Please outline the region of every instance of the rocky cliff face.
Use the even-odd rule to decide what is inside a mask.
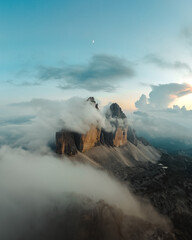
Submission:
[[[101,130],[98,126],[92,125],[91,125],[89,131],[85,134],[80,134],[76,132],[71,132],[64,130],[62,130],[56,133],[56,153],[61,154],[74,155],[78,152],[76,151],[84,152],[92,148],[100,143],[100,140]],[[87,100],[92,106],[98,110],[99,110],[98,105],[93,97],[89,97]]]
[[[118,147],[121,146],[125,145],[127,142],[127,128],[121,129],[123,128],[118,127],[116,131],[114,141],[113,139],[114,146]]]
[[[92,125],[87,133],[88,134],[73,134],[76,136],[75,139],[76,140],[75,142],[79,151],[84,152],[96,146],[100,143],[100,140],[101,130],[97,127],[93,125]]]
[[[112,105],[111,103],[110,109],[112,118],[114,118],[125,119],[126,117],[126,116],[123,112],[122,110],[117,103],[113,103]]]
[[[106,131],[106,130],[94,125],[90,125],[90,130],[85,134],[81,134],[74,132],[69,132],[65,130],[61,130],[61,131],[56,133],[56,153],[61,154],[76,155],[77,151],[84,152],[100,144],[109,146],[116,147],[122,146],[126,144],[128,139],[128,128],[127,119],[125,115],[122,110],[117,103],[112,103],[109,110],[105,117],[110,123],[112,131],[110,132]],[[99,110],[98,105],[93,97],[89,97],[87,101],[89,101],[92,106]]]
[[[124,114],[122,110],[117,103],[112,103],[114,104],[111,104],[109,111],[106,115],[106,117],[109,121],[113,129],[114,129],[113,132],[107,132],[103,129],[101,134],[102,136],[102,140],[101,142],[109,146],[116,147],[122,146],[126,144],[127,142],[127,133],[128,129],[127,118],[125,114]]]
[[[77,151],[84,152],[96,146],[100,143],[100,139],[101,131],[100,129],[93,125],[92,125],[87,133],[88,134],[78,134],[80,133],[61,131],[56,133],[56,152],[59,154],[75,155],[77,152]]]
[[[130,127],[129,126],[127,134],[127,138],[130,142],[136,146],[137,146],[138,142],[135,132],[135,130]]]
[[[75,155],[77,152],[77,147],[75,141],[76,136],[75,133],[71,132],[61,131],[56,133],[56,152],[59,154],[63,154],[65,153],[69,155]]]

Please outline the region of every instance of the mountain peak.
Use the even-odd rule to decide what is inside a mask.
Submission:
[[[112,105],[111,103],[110,109],[112,114],[112,118],[122,118],[122,119],[126,118],[126,116],[123,112],[119,105],[117,103],[113,103]]]
[[[90,97],[86,100],[91,103],[95,106],[96,109],[100,109],[98,107],[98,103],[96,102],[94,97]]]

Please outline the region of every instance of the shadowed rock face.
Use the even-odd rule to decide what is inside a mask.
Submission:
[[[56,151],[58,154],[62,154],[66,153],[68,155],[75,155],[77,152],[77,146],[75,142],[75,139],[76,135],[72,132],[61,131],[56,133]]]
[[[127,117],[126,116],[123,112],[122,110],[117,103],[113,103],[112,105],[111,103],[110,109],[112,114],[112,118],[119,118],[123,119]]]
[[[128,140],[133,144],[136,146],[137,146],[138,141],[137,140],[136,133],[135,135],[135,130],[130,127],[128,129],[127,136],[127,140]]]
[[[104,145],[110,146],[113,147],[117,147],[125,145],[127,142],[127,128],[124,128],[118,127],[115,132],[106,132],[103,128],[101,132],[100,142]]]

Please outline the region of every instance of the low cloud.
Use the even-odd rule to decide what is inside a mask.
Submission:
[[[192,89],[191,85],[187,84],[182,84],[172,83],[170,84],[161,84],[156,86],[152,86],[152,90],[149,94],[149,97],[142,95],[138,101],[136,101],[135,105],[138,110],[130,118],[136,131],[139,136],[143,136],[147,138],[151,143],[158,147],[161,147],[167,150],[178,150],[182,149],[191,148],[192,144],[192,129],[191,125],[192,117],[192,110],[187,110],[185,106],[181,107],[174,105],[171,109],[168,105],[178,98],[192,93]]]
[[[192,119],[192,112],[181,115],[179,112],[171,108],[160,111],[148,112],[139,112],[139,111],[134,113],[134,126],[142,137],[142,135],[146,136],[146,135],[152,138],[162,138],[179,139],[183,141],[185,143],[190,145],[192,142],[192,129],[190,125],[190,123]],[[186,119],[186,115],[188,115],[188,119]]]
[[[1,140],[0,145],[9,145],[13,147],[19,147],[21,146],[26,149],[33,151],[39,151],[46,152],[48,144],[55,144],[55,135],[56,131],[63,129],[80,133],[86,133],[90,129],[91,123],[100,127],[107,128],[110,132],[109,125],[101,111],[99,111],[89,102],[81,98],[76,97],[65,101],[54,101],[39,99],[34,99],[29,102],[24,102],[16,104],[9,105],[1,108],[2,115],[0,117],[0,124]]]
[[[57,213],[56,217],[60,217],[64,209],[71,205],[71,195],[75,197],[76,201],[81,203],[83,198],[84,204],[89,211],[90,199],[95,202],[103,200],[112,206],[116,206],[125,214],[143,219],[156,224],[166,224],[166,221],[159,216],[154,210],[150,204],[144,201],[140,202],[129,190],[125,185],[121,184],[103,171],[81,163],[76,155],[71,162],[67,157],[60,158],[50,151],[48,144],[50,140],[55,140],[55,131],[62,128],[74,130],[83,133],[87,130],[92,123],[99,124],[105,126],[104,118],[98,110],[88,102],[83,99],[78,98],[74,98],[67,101],[51,101],[39,99],[7,106],[6,109],[2,109],[3,116],[0,117],[0,140],[1,140],[0,153],[0,239],[12,240],[13,239],[27,239],[22,235],[27,232],[27,236],[36,231],[40,233],[43,224],[47,217],[49,212]],[[73,221],[73,215],[70,215],[70,221]],[[23,112],[25,112],[26,116],[22,116]]]
[[[132,78],[136,74],[132,64],[128,62],[124,59],[113,56],[107,55],[94,55],[91,59],[87,65],[76,65],[60,67],[39,67],[38,78],[40,82],[42,82],[50,80],[58,82],[58,87],[62,89],[85,89],[89,91],[104,91],[108,92],[116,90],[119,86],[119,83],[123,80]]]
[[[142,94],[139,100],[135,102],[135,107],[139,109],[145,109],[146,107],[149,103],[148,104],[148,99],[146,95]]]
[[[187,63],[180,61],[172,61],[172,62],[165,59],[160,56],[153,54],[149,55],[148,55],[144,58],[144,62],[150,64],[152,64],[162,69],[175,70],[179,71],[183,71],[191,74],[192,73],[192,69],[190,65]]]
[[[137,136],[141,136],[145,138],[155,147],[160,148],[169,152],[174,152],[180,150],[191,149],[192,143],[192,129],[191,125],[192,117],[192,113],[188,111],[184,114],[181,114],[182,110],[175,112],[175,110],[170,108],[170,109],[158,111],[150,112],[141,112],[137,111],[131,116],[129,116],[129,119],[136,131]]]
[[[29,228],[28,235],[31,231],[40,230],[44,221],[42,220],[46,218],[46,212],[56,209],[63,208],[70,204],[70,198],[66,201],[66,197],[74,193],[78,203],[78,197],[85,196],[95,201],[103,200],[112,206],[114,205],[121,209],[126,213],[132,216],[136,216],[145,219],[144,209],[142,210],[140,205],[136,198],[131,194],[127,188],[103,172],[77,162],[73,163],[66,158],[62,161],[48,152],[45,156],[38,153],[33,153],[17,148],[13,149],[7,146],[0,147],[0,234],[0,238],[8,240],[15,239],[22,239],[22,234]],[[157,221],[161,218],[153,212],[154,217]],[[150,205],[146,206],[152,211]]]

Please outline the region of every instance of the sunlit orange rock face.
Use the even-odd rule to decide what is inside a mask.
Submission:
[[[113,125],[114,126],[116,130],[115,130],[113,138],[113,145],[116,147],[122,146],[126,144],[127,142],[127,134],[128,128],[127,123],[127,119],[126,115],[125,115],[120,107],[117,103],[112,103],[110,107],[110,114],[112,118],[112,120],[110,120],[110,115],[109,117],[109,121],[111,121],[111,125]]]
[[[82,152],[84,152],[90,149],[99,144],[100,140],[101,130],[96,127],[97,126],[92,125],[90,129],[87,133],[87,134],[81,136],[82,140],[82,146],[83,144]]]
[[[127,142],[127,134],[128,128],[124,128],[124,129],[120,127],[118,127],[116,131],[114,141],[113,139],[114,146],[118,147],[121,146],[125,145]]]
[[[100,129],[93,125],[89,128],[91,129],[85,134],[78,134],[80,133],[61,131],[56,133],[56,152],[59,154],[75,155],[77,152],[77,151],[84,152],[92,148],[100,143],[100,139],[101,131]]]
[[[93,125],[92,124],[89,131],[85,134],[79,134],[74,132],[70,132],[62,131],[56,133],[56,153],[60,154],[75,155],[78,151],[83,152],[85,152],[94,147],[100,144],[107,144],[108,146],[117,147],[125,145],[127,142],[127,128],[118,127],[116,131],[113,133],[108,133],[104,131]],[[105,140],[101,140],[101,135],[103,135]]]

